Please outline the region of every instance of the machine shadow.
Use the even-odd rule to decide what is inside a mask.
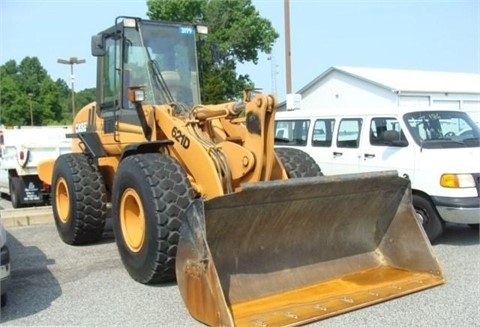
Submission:
[[[55,264],[55,260],[50,258],[36,246],[25,246],[10,233],[7,230],[7,242],[10,251],[11,265],[11,277],[7,292],[7,305],[1,309],[1,324],[35,314],[48,308],[55,300],[61,296],[62,292],[59,282],[50,271],[48,266]]]

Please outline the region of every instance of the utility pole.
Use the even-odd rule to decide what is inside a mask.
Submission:
[[[79,59],[76,57],[71,57],[68,59],[58,59],[57,62],[61,64],[65,64],[70,65],[71,79],[71,92],[72,112],[72,121],[75,117],[75,101],[74,82],[74,78],[75,80],[73,65],[76,64],[81,64],[86,62],[86,60],[84,59]]]
[[[284,0],[284,14],[285,36],[285,49],[286,71],[286,93],[289,94],[292,92],[291,71],[291,66],[290,33],[290,11],[289,0]]]

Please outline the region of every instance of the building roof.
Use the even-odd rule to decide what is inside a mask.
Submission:
[[[365,81],[390,90],[393,92],[408,92],[419,93],[423,92],[434,93],[467,93],[480,94],[480,74],[468,73],[410,70],[378,68],[356,67],[333,66],[320,75],[301,89],[298,93],[303,93],[311,88],[329,74],[336,71]]]

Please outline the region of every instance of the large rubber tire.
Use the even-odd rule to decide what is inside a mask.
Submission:
[[[13,208],[20,208],[24,206],[20,199],[21,195],[20,193],[23,184],[21,178],[16,176],[12,176],[14,177],[10,177],[10,181],[9,185],[10,191],[10,197],[11,203]]]
[[[63,241],[68,244],[74,245],[87,244],[99,241],[102,237],[107,214],[107,200],[106,189],[103,177],[97,166],[84,154],[76,153],[60,155],[55,162],[52,180],[52,205],[54,218],[58,233]]]
[[[478,231],[479,229],[479,224],[468,224],[468,225],[471,229],[476,230]]]
[[[194,193],[185,171],[177,161],[169,156],[157,153],[148,153],[129,156],[120,163],[114,180],[112,194],[112,209],[113,227],[118,249],[124,265],[133,279],[141,283],[146,284],[170,281],[175,280],[175,259],[179,237],[179,230],[182,224],[184,213],[194,198]]]
[[[433,206],[430,200],[422,196],[417,194],[413,194],[412,200],[416,213],[421,217],[422,225],[429,239],[432,244],[437,239],[443,234],[445,227],[445,223],[439,216],[436,210]]]
[[[320,168],[313,158],[305,152],[298,149],[284,147],[286,148],[276,148],[275,150],[278,156],[282,162],[287,172],[288,178],[314,177],[319,176],[324,176]]]

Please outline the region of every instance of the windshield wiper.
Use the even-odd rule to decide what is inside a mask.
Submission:
[[[162,92],[163,98],[168,102],[166,103],[171,103],[175,102],[175,100],[172,95],[164,78],[158,66],[158,63],[154,60],[149,60],[150,64],[152,68],[152,70],[156,79],[155,79],[158,83]]]
[[[433,141],[438,141],[454,143],[462,145],[464,145],[466,144],[462,141],[455,140],[451,138],[438,138]]]
[[[284,138],[276,137],[274,138],[274,142],[283,143],[290,143],[290,140],[288,138]]]
[[[469,138],[463,139],[463,142],[467,144],[468,143],[470,144],[475,142],[480,143],[480,138],[478,137],[471,137],[473,138]]]

